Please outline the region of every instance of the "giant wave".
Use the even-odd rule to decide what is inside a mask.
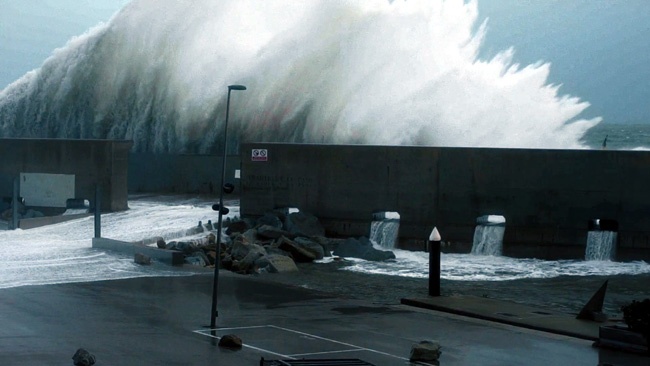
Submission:
[[[590,105],[576,97],[560,94],[560,86],[548,84],[549,62],[523,66],[513,63],[514,49],[507,49],[487,61],[477,57],[489,24],[480,21],[476,1],[452,0],[348,0],[344,1],[240,0],[134,0],[107,22],[92,29],[56,50],[39,69],[30,72],[0,92],[0,137],[98,138],[133,139],[135,151],[186,153],[209,153],[217,151],[224,124],[227,84],[245,84],[249,89],[232,95],[230,126],[233,146],[242,141],[312,142],[316,143],[545,148],[581,148],[580,138],[601,119],[584,120],[579,115]]]

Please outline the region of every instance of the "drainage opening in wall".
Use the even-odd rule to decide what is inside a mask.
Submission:
[[[503,240],[505,229],[506,220],[504,216],[500,215],[485,215],[477,218],[476,223],[477,225],[474,232],[473,242],[471,254],[476,255],[485,255],[502,256]]]
[[[601,261],[606,260],[614,260],[616,255],[618,224],[617,220],[607,219],[592,219],[588,221],[588,230],[586,247],[585,252],[585,260]]]
[[[399,232],[400,213],[392,211],[379,211],[372,214],[373,220],[371,223],[369,239],[383,249],[394,249],[398,240]]]

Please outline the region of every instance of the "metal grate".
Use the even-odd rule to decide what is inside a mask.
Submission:
[[[374,365],[359,359],[313,359],[291,360],[266,360],[265,361],[263,357],[260,361],[260,366],[374,366]]]

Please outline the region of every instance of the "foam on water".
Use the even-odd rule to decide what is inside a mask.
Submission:
[[[503,50],[491,60],[477,58],[488,27],[480,21],[476,0],[351,0],[347,1],[243,0],[199,0],[191,2],[168,0],[133,0],[111,20],[74,39],[56,51],[38,68],[0,91],[0,137],[45,137],[133,139],[135,151],[203,153],[216,151],[225,111],[227,84],[245,84],[249,90],[232,95],[230,145],[234,150],[240,140],[295,142],[352,143],[392,145],[473,146],[540,148],[581,148],[584,133],[600,121],[579,118],[589,103],[561,93],[558,85],[548,85],[550,63],[519,65],[513,63],[514,49]]]
[[[188,271],[177,271],[166,265],[139,266],[133,263],[133,257],[91,249],[91,239],[94,232],[92,216],[59,224],[28,230],[0,231],[0,249],[3,254],[0,258],[0,288],[73,282],[85,282],[138,277],[187,275],[193,273]],[[528,278],[549,278],[563,276],[609,276],[625,274],[632,275],[650,273],[650,264],[643,262],[579,261],[549,261],[463,254],[441,254],[442,278],[463,281],[501,281]],[[102,236],[127,241],[136,241],[161,236],[168,240],[185,236],[187,230],[201,221],[205,224],[209,220],[216,222],[215,212],[211,210],[212,200],[152,197],[128,201],[131,208],[127,211],[102,215]],[[428,278],[428,253],[399,250],[393,250],[397,259],[381,262],[373,262],[355,259],[348,259],[352,264],[343,268],[350,271],[416,278]],[[231,211],[226,217],[239,217],[239,202],[226,203]],[[326,258],[320,262],[329,263],[334,258]]]
[[[530,278],[544,279],[565,276],[608,276],[628,274],[630,275],[650,273],[650,264],[642,261],[633,262],[591,261],[564,260],[550,261],[535,259],[519,259],[496,256],[478,256],[466,254],[443,254],[441,256],[441,278],[450,280],[467,281],[503,281]],[[355,263],[343,269],[366,273],[418,278],[428,278],[428,272],[429,260],[428,253],[399,250],[393,250],[396,256],[395,260],[376,262],[348,258]]]
[[[82,282],[139,277],[188,275],[192,272],[179,272],[166,265],[155,263],[151,266],[134,265],[132,257],[91,249],[91,239],[94,233],[92,216],[55,225],[27,230],[0,231],[0,250],[3,254],[0,258],[0,288],[73,282]],[[158,236],[168,239],[184,236],[186,230],[198,224],[199,219],[205,223],[211,219],[215,221],[216,215],[211,209],[212,202],[196,199],[141,199],[129,202],[130,210],[102,215],[102,236],[127,241],[137,241]],[[239,216],[239,207],[233,207],[229,216]]]

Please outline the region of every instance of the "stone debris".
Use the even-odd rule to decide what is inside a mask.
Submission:
[[[219,247],[220,267],[241,274],[294,272],[299,270],[295,263],[306,263],[332,256],[332,252],[341,257],[352,257],[378,261],[395,258],[393,252],[374,249],[369,239],[365,238],[334,239],[325,237],[325,231],[317,218],[311,214],[300,212],[287,213],[287,210],[278,209],[268,213],[256,220],[247,219],[225,220],[222,225],[227,235],[222,236]],[[207,235],[199,238],[166,242],[163,238],[155,238],[156,245],[160,248],[182,252],[185,258],[184,262],[190,265],[210,267],[215,265],[217,254],[216,231],[217,227],[209,220],[207,225],[200,224],[187,231],[193,233],[199,232]]]
[[[82,348],[79,348],[75,353],[72,358],[73,360],[73,365],[78,366],[90,366],[95,364],[96,360],[95,356],[86,350]]]
[[[413,345],[411,349],[409,360],[412,362],[437,362],[440,356],[441,352],[441,345],[436,341],[426,340]]]
[[[218,346],[221,347],[237,349],[241,348],[243,343],[241,339],[241,338],[236,335],[232,334],[227,334],[229,335],[224,335],[219,341]]]
[[[148,256],[141,253],[135,253],[134,257],[134,261],[136,264],[145,265],[150,265],[152,262],[151,257]]]

